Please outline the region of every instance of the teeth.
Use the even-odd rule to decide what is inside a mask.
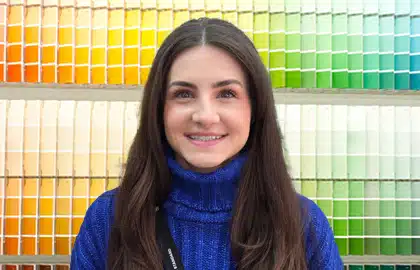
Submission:
[[[188,137],[194,140],[205,141],[216,140],[221,138],[223,136],[190,136]]]

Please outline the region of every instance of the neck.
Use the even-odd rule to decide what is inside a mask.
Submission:
[[[166,206],[168,211],[175,210],[179,212],[182,207],[182,210],[189,217],[183,217],[191,219],[198,218],[194,213],[212,213],[216,216],[211,217],[220,221],[225,219],[229,216],[232,209],[236,194],[238,183],[243,165],[246,159],[246,155],[242,153],[223,166],[209,173],[201,173],[185,169],[177,162],[171,154],[167,156],[168,165],[172,174],[172,191],[169,196]]]

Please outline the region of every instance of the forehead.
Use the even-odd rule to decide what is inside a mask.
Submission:
[[[210,83],[226,79],[236,79],[245,84],[245,76],[241,66],[236,59],[222,49],[212,46],[205,45],[188,49],[179,55],[174,62],[169,73],[169,81],[180,80],[195,82]]]

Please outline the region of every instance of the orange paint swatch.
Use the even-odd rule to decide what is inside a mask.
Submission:
[[[23,213],[21,214],[26,215],[36,215],[37,204],[37,200],[34,198],[25,198],[24,197],[22,205],[23,203],[22,209]]]
[[[28,46],[29,44],[39,46],[40,38],[40,28],[36,26],[33,26],[29,27],[25,27],[25,42]]]
[[[69,83],[73,83],[73,70],[72,66],[60,66],[62,67],[58,67],[58,83],[64,84]]]
[[[6,237],[5,239],[4,254],[7,255],[18,255],[18,251],[19,239],[14,237]]]
[[[36,241],[34,237],[23,237],[22,240],[22,254],[25,255],[35,255],[35,249]]]
[[[58,235],[67,235],[70,233],[69,229],[70,231],[69,225],[71,220],[69,219],[71,218],[56,218],[55,221],[55,234]]]
[[[5,215],[8,216],[16,216],[20,214],[19,211],[19,199],[15,198],[7,198],[6,196],[5,202],[5,206],[6,210]]]
[[[82,196],[84,197],[88,195],[89,183],[89,179],[78,178],[73,181],[73,186],[74,190],[73,195],[76,196]],[[91,181],[93,181],[92,179]]]
[[[5,234],[8,235],[15,235],[13,236],[19,235],[19,230],[20,220],[17,218],[5,218]]]
[[[56,214],[59,215],[69,215],[70,213],[70,199],[68,198],[57,198],[56,201]]]
[[[85,66],[80,67],[76,66],[75,69],[75,83],[78,84],[88,84],[89,82],[89,67]]]
[[[28,64],[33,64],[31,63],[37,64],[39,61],[39,47],[36,45],[33,45],[29,46],[25,46],[25,63]]]
[[[53,199],[51,198],[43,198],[41,197],[39,201],[39,214],[42,215],[52,216],[53,214]]]
[[[105,179],[92,179],[90,185],[90,196],[97,197],[101,195],[102,193],[106,191]]]
[[[59,45],[69,45],[73,44],[73,27],[61,27],[59,28],[58,29],[58,41]]]
[[[2,82],[6,81],[6,78],[4,77],[5,65],[0,63],[0,81],[2,81]],[[0,53],[1,55],[1,51]]]
[[[72,64],[73,60],[73,49],[71,46],[68,46],[64,47],[59,47],[58,54],[58,63],[59,65],[64,64]]]
[[[8,62],[20,62],[23,60],[22,57],[22,45],[11,45],[7,47],[7,58]]]
[[[25,70],[24,74],[25,78],[25,82],[34,83],[40,82],[39,81],[39,69],[40,71],[39,65],[27,65],[26,67],[25,65]]]
[[[52,255],[53,247],[53,242],[51,237],[40,237],[39,240],[39,254],[42,255]]]
[[[20,26],[8,26],[7,31],[7,42],[10,43],[21,43],[22,41],[22,27]]]
[[[70,238],[68,237],[58,237],[54,240],[56,241],[55,250],[57,255],[66,255],[70,254]]]
[[[55,81],[55,66],[53,65],[51,66],[42,66],[41,70],[42,74],[42,82],[45,83],[54,83]]]
[[[73,235],[77,235],[79,232],[79,231],[84,219],[82,218],[72,218],[72,233]]]
[[[22,65],[16,64],[12,64],[14,65],[9,64],[7,68],[7,81],[10,82],[21,82],[22,80]]]
[[[36,218],[28,218],[24,217],[23,219],[22,217],[22,234],[25,235],[36,235]]]
[[[125,67],[124,70],[124,83],[128,85],[136,85],[140,83],[139,75],[140,73],[140,69],[137,67]]]
[[[87,208],[87,200],[83,198],[73,198],[73,209],[72,214],[75,215],[85,215]]]
[[[45,64],[53,64],[55,63],[56,55],[56,47],[51,45],[47,46],[43,46],[41,50],[42,56],[42,63]]]
[[[42,235],[52,235],[53,229],[53,219],[51,218],[39,218],[39,234]]]
[[[123,73],[123,68],[121,67],[109,67],[108,70],[108,84],[122,84],[123,82],[123,76],[122,71]]]
[[[145,85],[150,71],[150,68],[141,68],[140,71],[140,80],[141,84]]]

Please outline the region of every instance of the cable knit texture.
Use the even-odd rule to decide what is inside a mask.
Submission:
[[[235,264],[232,259],[230,249],[229,223],[241,169],[246,157],[243,153],[225,166],[209,174],[201,174],[184,169],[168,154],[168,165],[172,173],[173,181],[172,191],[164,205],[167,214],[170,231],[179,250],[186,270],[222,270],[235,269]],[[71,269],[106,269],[106,255],[110,229],[113,221],[114,200],[116,189],[106,192],[97,198],[93,204],[89,207],[75,242],[71,256]],[[343,266],[332,231],[326,217],[317,205],[305,197],[300,195],[302,206],[307,209],[306,222],[306,254],[309,270],[342,270]]]

